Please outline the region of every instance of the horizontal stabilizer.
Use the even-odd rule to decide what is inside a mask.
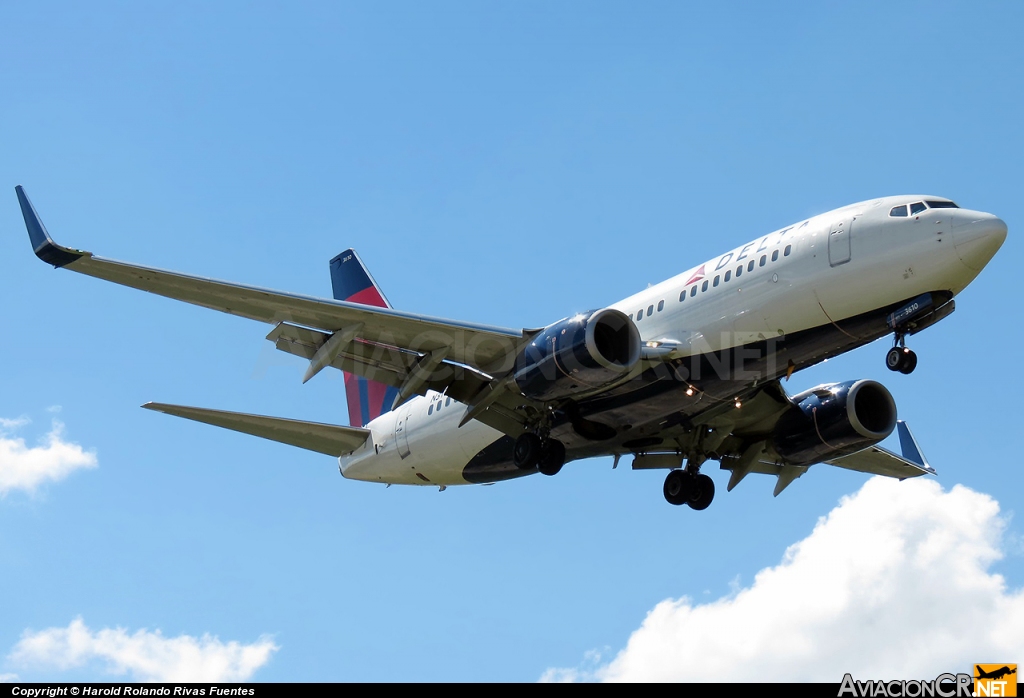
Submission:
[[[336,457],[353,451],[362,446],[370,435],[369,429],[341,426],[217,410],[157,403],[146,403],[143,408],[164,413],[244,433]]]

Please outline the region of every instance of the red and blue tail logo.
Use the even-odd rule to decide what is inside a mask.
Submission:
[[[330,260],[330,269],[334,299],[372,306],[390,308],[390,305],[353,249],[348,249]],[[349,413],[349,425],[354,426],[363,426],[382,414],[390,411],[398,392],[396,388],[349,373],[343,372]]]

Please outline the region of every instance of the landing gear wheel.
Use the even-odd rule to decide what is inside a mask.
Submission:
[[[889,350],[886,355],[886,365],[889,370],[896,371],[900,370],[900,366],[903,359],[903,351],[901,347],[896,346]]]
[[[902,336],[897,336],[897,345],[888,351],[886,355],[886,366],[891,370],[906,374],[912,373],[916,367],[918,361],[916,353],[904,345],[904,340]]]
[[[692,509],[700,511],[705,509],[710,505],[713,500],[715,492],[715,488],[713,480],[707,475],[703,474],[699,474],[694,477],[694,493],[687,503]]]
[[[542,455],[542,443],[540,437],[532,433],[525,433],[518,436],[514,444],[513,457],[513,462],[519,468],[525,470],[530,470],[536,467]]]
[[[544,442],[539,460],[537,466],[540,473],[550,476],[556,475],[561,469],[565,462],[566,452],[564,445],[559,441],[555,439],[549,439]]]
[[[691,474],[684,470],[672,470],[666,478],[663,490],[665,498],[669,503],[677,506],[688,503],[692,499],[696,486],[694,478]]]
[[[911,350],[904,348],[902,351],[901,362],[897,369],[904,374],[909,374],[913,372],[917,365],[918,361],[916,353]]]

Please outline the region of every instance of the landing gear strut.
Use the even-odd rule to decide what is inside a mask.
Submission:
[[[917,365],[918,360],[915,352],[905,346],[905,339],[903,335],[897,334],[893,348],[888,351],[886,355],[886,365],[890,370],[899,372],[905,374],[909,374],[913,372]]]
[[[521,434],[516,440],[513,451],[513,463],[522,470],[531,470],[536,469],[543,474],[552,476],[558,473],[564,464],[566,455],[565,447],[559,440],[547,438],[543,439],[533,432]]]
[[[710,505],[714,497],[715,488],[713,480],[708,475],[697,473],[692,473],[687,470],[679,469],[670,472],[666,478],[663,491],[666,499],[670,504],[677,505],[686,504],[695,510],[704,510]]]

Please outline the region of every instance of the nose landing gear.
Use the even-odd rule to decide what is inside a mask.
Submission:
[[[893,348],[888,351],[886,355],[886,366],[891,370],[906,374],[912,373],[917,366],[918,360],[916,353],[905,346],[905,339],[903,335],[897,335]]]

